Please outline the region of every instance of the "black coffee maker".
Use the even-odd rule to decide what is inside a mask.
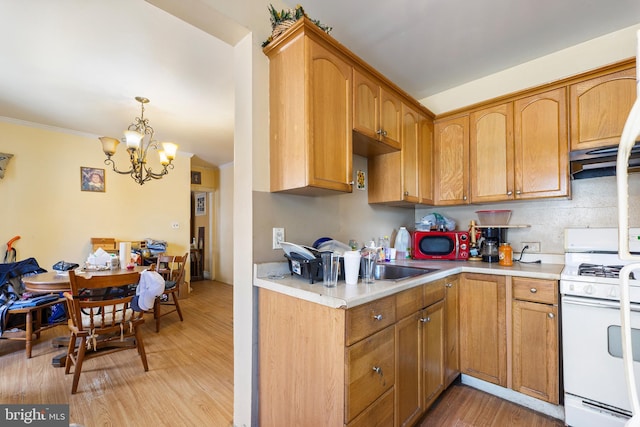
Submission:
[[[499,262],[499,248],[500,244],[506,241],[506,228],[494,227],[482,227],[481,232],[482,240],[480,248],[480,252],[483,262]]]

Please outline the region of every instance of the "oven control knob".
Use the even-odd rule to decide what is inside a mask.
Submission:
[[[585,294],[589,295],[593,294],[593,286],[591,285],[586,285],[583,290]]]

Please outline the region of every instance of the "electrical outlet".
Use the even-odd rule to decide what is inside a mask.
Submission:
[[[175,229],[179,229],[179,223],[177,222],[173,222],[171,225],[172,228]]]
[[[541,247],[540,242],[522,242],[522,247],[528,246],[526,252],[536,253],[540,253],[541,249]]]
[[[281,242],[285,241],[285,232],[284,228],[273,228],[272,249],[280,249],[282,248],[280,244]]]

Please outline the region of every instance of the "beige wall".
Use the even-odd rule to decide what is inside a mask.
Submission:
[[[387,235],[391,237],[402,226],[414,227],[414,209],[407,209],[367,204],[367,191],[354,189],[353,193],[342,194],[338,193],[323,197],[311,197],[253,191],[254,211],[253,223],[254,235],[253,244],[254,258],[255,262],[285,261],[282,249],[272,250],[272,227],[285,227],[285,241],[311,246],[316,239],[326,236],[346,243],[351,239],[356,239],[359,243]],[[367,171],[366,157],[354,156],[354,174],[357,169]]]
[[[189,184],[189,158],[178,153],[174,169],[161,180],[138,185],[127,175],[118,175],[104,165],[104,156],[97,138],[0,121],[0,151],[13,154],[4,178],[0,182],[0,216],[1,220],[0,235],[4,253],[7,240],[18,234],[22,238],[14,244],[18,259],[35,257],[41,266],[49,270],[56,261],[63,260],[83,264],[91,250],[90,237],[111,237],[123,241],[150,238],[168,241],[169,250],[184,253],[189,246],[190,199]],[[105,168],[105,192],[84,192],[80,190],[80,166]],[[123,168],[127,158],[118,157],[116,163]],[[172,223],[178,223],[179,229],[172,229]]]
[[[203,268],[203,274],[206,279],[216,279],[218,265],[216,255],[218,251],[219,244],[216,225],[218,221],[219,213],[219,207],[217,203],[217,193],[219,192],[220,180],[220,172],[218,168],[207,168],[191,165],[191,172],[197,171],[201,173],[201,184],[191,184],[192,200],[192,217],[191,242],[195,237],[198,246],[198,231],[199,227],[204,227]],[[203,192],[206,196],[206,215],[195,216],[194,202],[195,195]]]
[[[233,250],[233,218],[234,206],[233,193],[234,171],[233,164],[229,163],[220,167],[220,186],[219,199],[220,213],[219,220],[217,225],[218,245],[216,252],[217,265],[218,265],[216,279],[225,283],[234,284],[233,259],[234,261]]]

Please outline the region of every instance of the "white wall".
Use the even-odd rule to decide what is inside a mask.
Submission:
[[[233,162],[220,166],[220,184],[219,199],[220,213],[217,225],[217,233],[218,239],[217,243],[218,251],[218,260],[216,280],[229,284],[233,284],[233,223],[234,201],[233,197],[234,181],[234,171]]]
[[[640,27],[640,23],[622,30],[602,36],[580,44],[505,70],[422,99],[421,103],[437,115],[496,97],[557,80],[577,74],[628,58],[635,57],[636,53],[636,33]]]

